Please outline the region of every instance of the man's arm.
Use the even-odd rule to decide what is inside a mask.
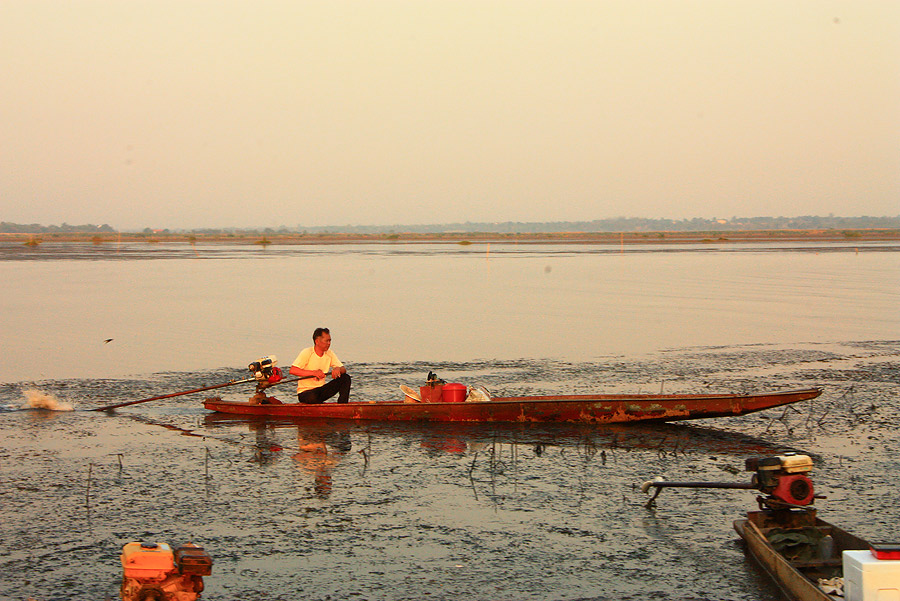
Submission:
[[[289,371],[289,374],[301,377],[313,377],[316,379],[325,379],[325,373],[320,370],[310,370],[302,369],[294,365],[292,365]]]
[[[347,371],[340,360],[337,356],[333,351],[329,350],[328,353],[330,356],[330,362],[332,366],[331,373],[333,379],[337,379],[342,375],[347,373]]]

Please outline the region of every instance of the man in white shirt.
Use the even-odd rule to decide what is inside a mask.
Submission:
[[[297,393],[299,402],[312,404],[324,402],[338,393],[338,403],[348,403],[351,381],[346,369],[335,354],[330,350],[331,342],[331,336],[328,328],[316,328],[313,334],[314,345],[301,351],[289,370],[290,374],[306,378],[298,381]],[[326,373],[331,373],[332,380],[326,383]]]

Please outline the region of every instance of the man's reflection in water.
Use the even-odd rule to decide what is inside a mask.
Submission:
[[[315,495],[319,498],[327,498],[332,490],[332,472],[334,468],[351,448],[351,439],[348,431],[331,431],[325,432],[308,430],[298,427],[298,451],[292,458],[301,470],[313,476],[313,488]]]

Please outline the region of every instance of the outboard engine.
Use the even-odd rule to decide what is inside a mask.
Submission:
[[[276,366],[277,360],[276,355],[268,355],[248,364],[248,369],[257,381],[255,393],[248,401],[252,404],[281,404],[281,401],[269,396],[265,393],[265,389],[278,383],[284,379],[282,370]]]
[[[250,363],[248,368],[252,375],[259,383],[274,384],[282,380],[283,378],[282,370],[276,366],[277,360],[276,355],[268,355]]]
[[[646,506],[652,506],[663,488],[709,488],[759,490],[768,496],[756,498],[761,508],[779,509],[803,507],[813,504],[815,498],[823,498],[814,494],[813,484],[808,475],[813,466],[811,458],[806,455],[790,453],[771,457],[759,458],[750,458],[745,461],[745,470],[754,472],[750,483],[691,482],[670,482],[660,478],[646,482],[641,486],[642,492],[649,492],[650,487],[656,490]]]
[[[212,559],[202,547],[189,543],[176,549],[174,553],[169,545],[165,543],[130,542],[124,546],[121,558],[123,569],[123,579],[121,587],[122,601],[194,601],[199,598],[204,586],[202,577],[211,574]]]
[[[790,454],[764,458],[750,458],[745,461],[746,471],[755,472],[752,481],[756,488],[768,495],[770,499],[792,505],[804,506],[812,503],[814,499],[813,483],[807,475],[812,469],[813,465],[810,456]]]

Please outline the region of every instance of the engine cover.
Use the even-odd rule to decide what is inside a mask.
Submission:
[[[806,475],[800,474],[791,474],[779,476],[777,485],[772,493],[773,497],[786,503],[803,506],[808,505],[813,501],[814,496],[813,483]]]

